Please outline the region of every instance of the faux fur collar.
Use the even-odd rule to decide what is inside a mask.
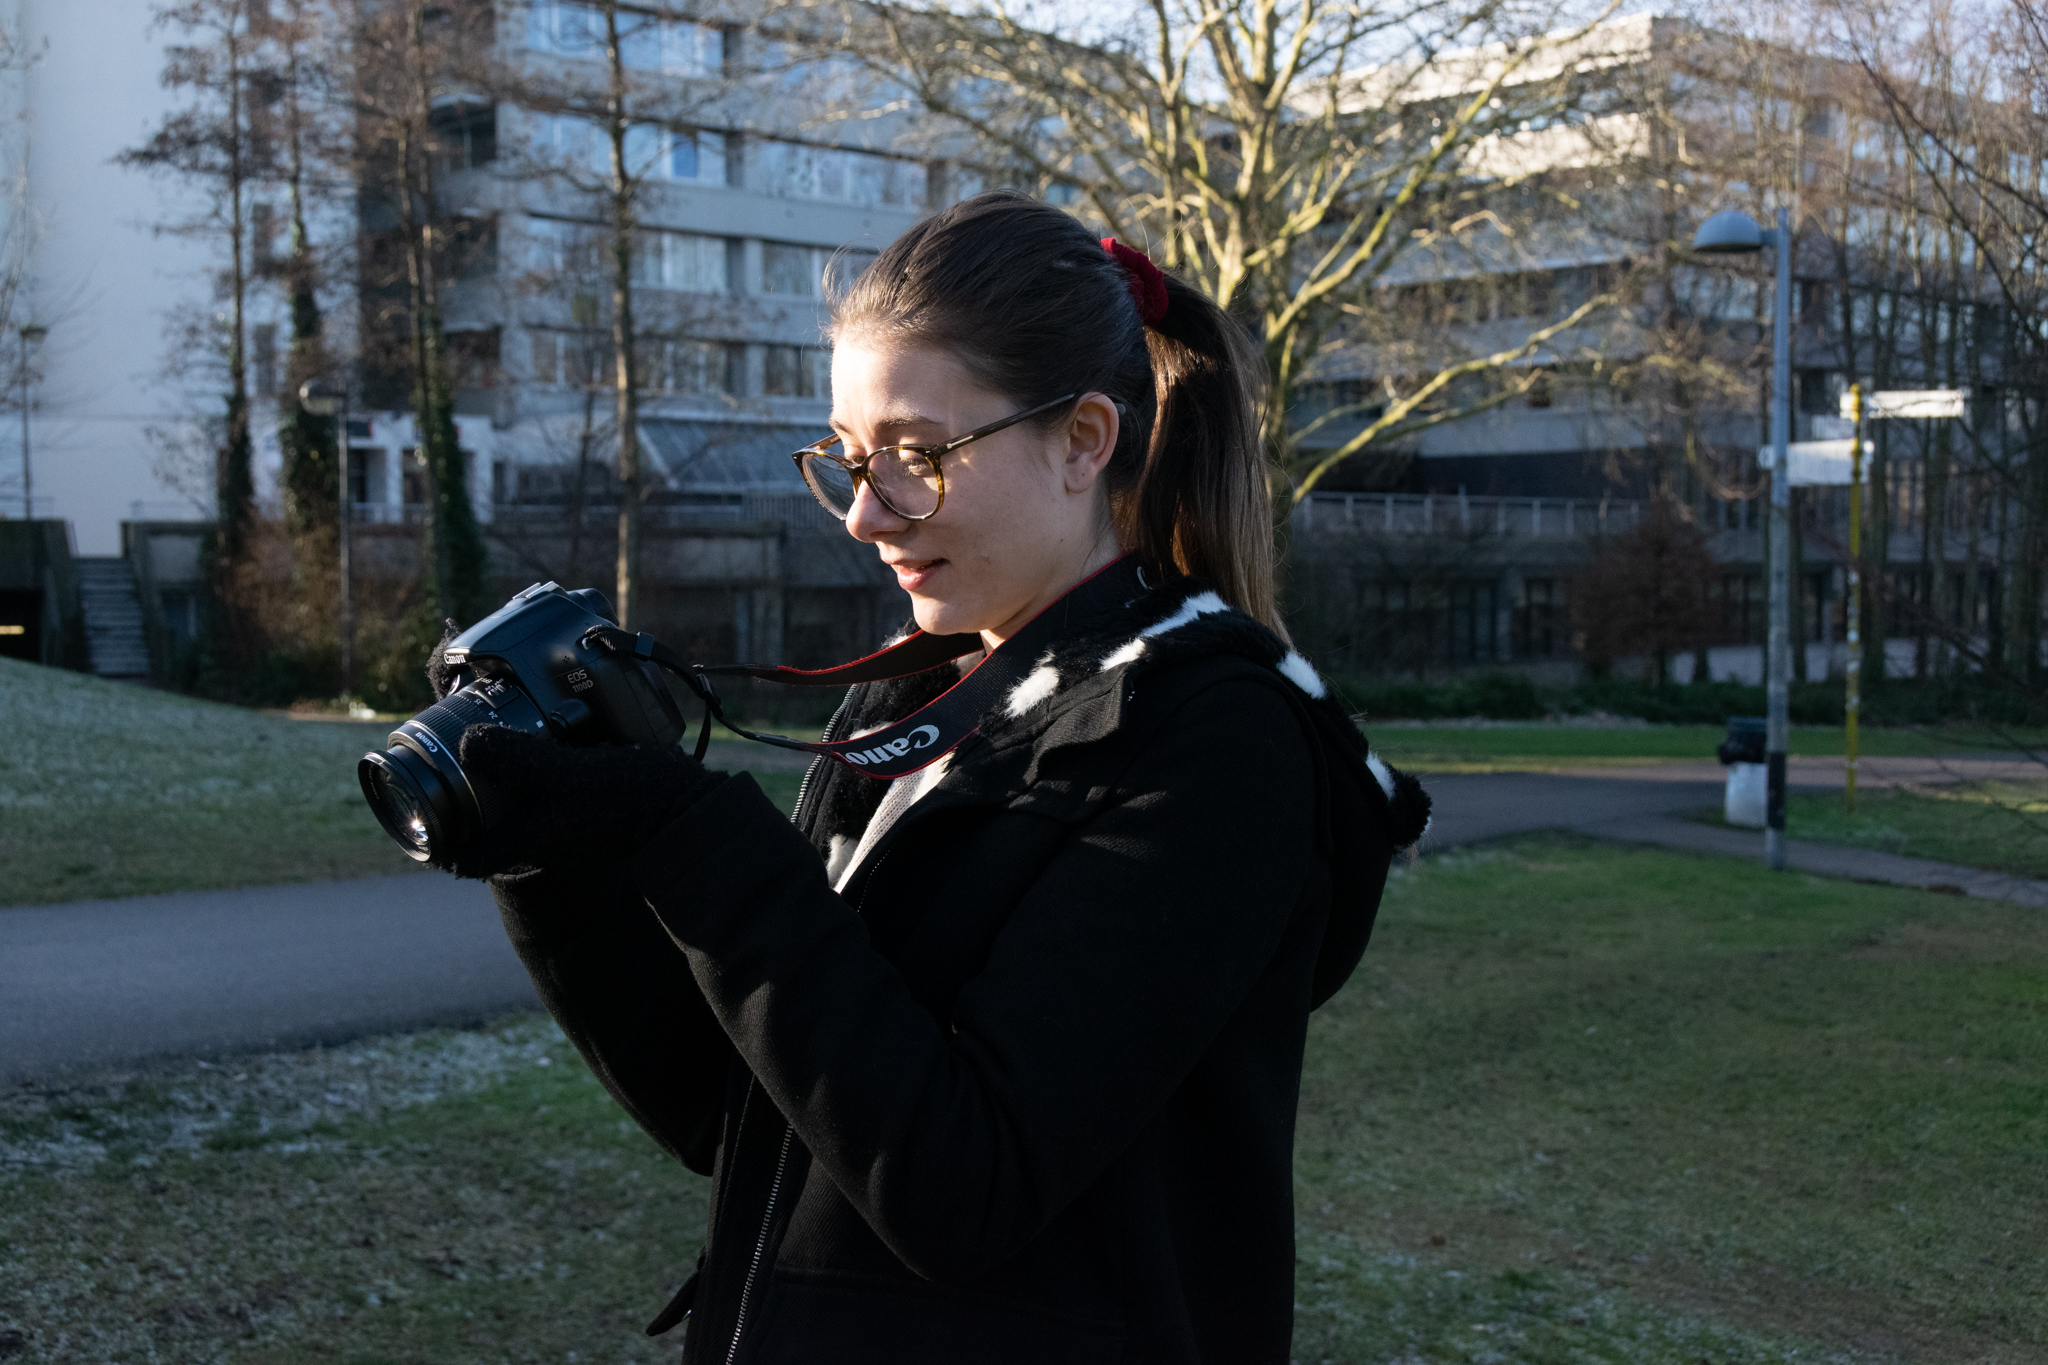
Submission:
[[[1231,653],[1270,669],[1292,692],[1322,740],[1326,758],[1368,780],[1384,813],[1391,845],[1402,849],[1416,842],[1428,828],[1430,800],[1417,781],[1380,760],[1310,663],[1269,629],[1228,605],[1207,583],[1183,577],[1077,623],[982,721],[981,736],[995,749],[1050,741],[1087,699],[1102,703],[1088,709],[1089,721],[1065,726],[1060,742],[1085,742],[1102,729],[1113,729],[1122,699],[1141,675],[1195,658]],[[886,784],[827,761],[814,770],[812,781],[819,785],[808,833],[829,858],[849,852],[872,816]],[[849,736],[893,722],[935,698],[958,681],[959,670],[949,664],[919,675],[852,688],[834,727],[834,735]],[[972,750],[963,750],[962,763],[973,763]]]

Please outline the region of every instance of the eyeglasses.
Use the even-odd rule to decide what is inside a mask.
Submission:
[[[943,503],[945,490],[939,458],[979,439],[1074,400],[1079,394],[1069,394],[961,435],[939,445],[890,445],[854,458],[832,450],[842,442],[837,435],[795,452],[792,456],[806,484],[823,508],[842,521],[849,516],[864,481],[887,510],[904,520],[921,521],[935,515]]]

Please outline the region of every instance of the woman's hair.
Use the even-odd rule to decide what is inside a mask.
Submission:
[[[1103,477],[1118,540],[1153,568],[1207,578],[1230,604],[1280,631],[1275,601],[1272,510],[1260,432],[1265,360],[1243,328],[1200,292],[1168,273],[1166,314],[1148,329],[1141,320],[1128,273],[1081,224],[1064,212],[1012,191],[973,196],[930,217],[895,240],[857,279],[833,292],[833,333],[843,339],[859,333],[956,355],[980,383],[1028,408],[1071,392],[1101,391],[1120,405],[1120,437]],[[1066,416],[1058,411],[1043,420],[1049,427]]]

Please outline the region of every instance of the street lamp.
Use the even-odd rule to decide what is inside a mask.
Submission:
[[[30,398],[30,349],[41,344],[48,334],[47,326],[35,323],[21,325],[18,333],[21,345],[20,379],[21,387],[23,513],[25,521],[33,521]]]
[[[1772,453],[1769,524],[1769,620],[1767,660],[1767,738],[1768,794],[1765,838],[1767,861],[1772,870],[1784,870],[1786,753],[1788,737],[1790,484],[1788,450],[1790,438],[1791,330],[1790,313],[1792,237],[1787,209],[1777,210],[1775,229],[1765,229],[1740,210],[1726,210],[1709,217],[1694,234],[1693,250],[1705,254],[1748,254],[1769,245],[1776,248],[1776,282],[1773,312],[1773,378],[1769,428]]]
[[[316,417],[337,417],[336,430],[339,496],[340,661],[344,693],[353,694],[353,659],[354,625],[352,594],[352,563],[350,450],[346,416],[348,392],[346,383],[315,376],[301,385],[298,397],[303,410]]]

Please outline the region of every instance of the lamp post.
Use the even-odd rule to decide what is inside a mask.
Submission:
[[[1765,855],[1772,871],[1785,868],[1785,785],[1788,730],[1789,623],[1790,399],[1791,367],[1790,352],[1791,234],[1788,210],[1779,208],[1774,229],[1765,229],[1740,210],[1727,210],[1709,217],[1695,233],[1692,250],[1706,254],[1744,254],[1760,251],[1766,244],[1775,247],[1776,282],[1773,312],[1773,386],[1770,416],[1772,459],[1769,523],[1769,625],[1767,659],[1767,748],[1768,782]]]
[[[18,333],[21,346],[20,376],[21,392],[23,512],[24,521],[33,521],[31,441],[30,350],[46,339],[48,328],[40,324],[30,323],[21,326]]]
[[[349,438],[347,428],[347,385],[316,376],[301,385],[298,398],[305,411],[317,417],[337,417],[336,429],[339,498],[338,503],[340,606],[340,662],[344,693],[353,695],[353,659],[354,625],[352,594],[352,509]]]

